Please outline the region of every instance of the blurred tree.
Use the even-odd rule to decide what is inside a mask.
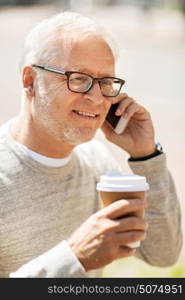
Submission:
[[[0,0],[0,5],[4,5],[2,6],[9,5],[27,5],[42,4],[46,4],[54,2],[51,0]]]
[[[35,4],[39,1],[35,0],[15,0],[15,5],[30,5]]]
[[[185,14],[185,0],[181,0],[181,8],[184,14]]]

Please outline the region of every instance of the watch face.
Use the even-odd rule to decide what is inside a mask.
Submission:
[[[164,152],[162,146],[158,141],[156,144],[157,151],[161,153],[163,153]]]

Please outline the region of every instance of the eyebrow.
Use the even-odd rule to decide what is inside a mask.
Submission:
[[[90,69],[84,68],[80,68],[80,67],[76,70],[76,67],[75,70],[76,72],[82,72],[88,74],[86,75],[90,75],[94,77],[95,77],[93,73]],[[113,75],[106,73],[102,73],[98,75],[98,78],[109,77],[115,77],[114,73]]]

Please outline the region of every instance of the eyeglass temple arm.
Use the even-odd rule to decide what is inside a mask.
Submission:
[[[50,67],[45,66],[41,64],[33,64],[32,67],[38,67],[38,68],[53,72],[63,74],[61,75],[65,75],[67,73],[64,71],[60,70]]]

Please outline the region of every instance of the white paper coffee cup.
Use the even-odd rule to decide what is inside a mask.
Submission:
[[[101,200],[102,202],[102,206],[104,207],[118,200],[123,199],[146,198],[146,191],[149,190],[149,185],[147,182],[145,177],[143,176],[138,175],[134,174],[125,174],[120,172],[116,170],[112,170],[101,176],[100,179],[99,183],[97,185],[97,190],[99,191]],[[132,243],[128,243],[130,244],[126,245],[132,248],[135,248],[140,246],[140,241],[139,241]],[[144,216],[144,210],[140,211],[133,214],[142,217]]]

